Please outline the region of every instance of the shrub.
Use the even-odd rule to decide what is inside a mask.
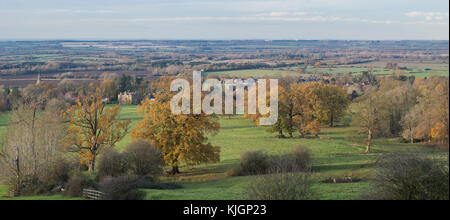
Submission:
[[[377,170],[376,175],[372,183],[374,190],[367,198],[381,200],[449,200],[449,181],[448,156],[445,162],[430,158],[429,156],[418,153],[389,153],[380,157],[377,163]]]
[[[271,173],[275,172],[279,173],[288,172],[310,172],[312,165],[312,161],[311,154],[309,149],[303,146],[298,146],[291,152],[281,156],[271,156],[261,151],[257,151],[247,152],[243,154],[241,158],[239,167],[233,169],[227,173],[228,176],[257,175]]]
[[[110,176],[115,177],[120,176],[126,174],[127,170],[127,162],[125,157],[121,154],[115,150],[110,150],[103,154],[99,161],[99,164],[97,168],[98,174],[98,178],[101,178]]]
[[[141,180],[134,176],[124,175],[126,176],[114,177],[108,177],[103,179],[99,184],[99,190],[104,193],[103,200],[141,200],[145,198],[145,193],[137,189],[141,184]]]
[[[79,167],[79,163],[75,160],[77,159],[69,158],[65,158],[62,157],[58,158],[53,162],[52,167],[48,170],[50,170],[45,178],[45,182],[46,182],[51,185],[61,185],[61,186],[68,182],[73,173],[78,171]]]
[[[27,175],[22,175],[20,179],[10,178],[8,184],[12,186],[11,190],[14,190],[14,195],[19,196],[24,196],[45,195],[59,193],[73,172],[77,167],[76,162],[69,160],[65,158],[58,157],[51,163],[49,163],[47,167],[43,167],[40,171],[37,176],[29,174]]]
[[[276,172],[267,175],[257,176],[253,177],[247,189],[247,195],[249,200],[309,200],[313,199],[313,194],[311,188],[311,183],[310,179],[309,174],[303,173],[283,173]]]
[[[14,194],[17,196],[32,196],[40,194],[43,194],[49,191],[48,186],[47,186],[43,184],[35,177],[31,175],[25,175],[27,176],[22,176],[19,180],[10,183],[14,188]]]
[[[144,141],[138,141],[130,144],[124,152],[127,162],[130,173],[135,175],[142,176],[146,176],[148,177],[162,174],[164,163],[161,151],[149,143]]]
[[[311,170],[312,164],[312,160],[310,150],[306,147],[302,146],[298,146],[291,152],[286,154],[279,157],[274,157],[272,161],[271,168],[275,168],[281,172],[307,172]]]
[[[255,175],[262,174],[266,173],[269,168],[270,168],[271,162],[270,157],[265,153],[261,151],[250,151],[252,152],[247,152],[242,155],[241,157],[238,175]]]
[[[82,197],[83,195],[83,189],[91,188],[95,187],[95,184],[93,180],[88,176],[83,174],[77,173],[70,178],[65,187],[63,194],[64,196],[73,197]]]

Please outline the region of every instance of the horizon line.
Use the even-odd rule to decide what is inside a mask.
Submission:
[[[167,38],[157,38],[153,39],[145,38],[116,38],[118,39],[110,38],[112,39],[104,38],[44,38],[12,38],[10,39],[6,38],[4,39],[0,38],[0,42],[23,41],[387,41],[385,42],[392,41],[450,41],[450,39],[263,39],[251,38],[245,39],[247,38],[225,39],[202,39],[200,38],[196,39],[182,38],[178,39],[174,38],[173,39]]]

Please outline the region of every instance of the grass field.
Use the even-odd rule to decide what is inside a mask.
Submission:
[[[4,185],[0,185],[0,197],[3,197],[8,195],[8,190],[7,186]]]
[[[268,69],[261,69],[239,70],[228,71],[206,72],[205,75],[209,75],[231,77],[272,77],[301,76],[307,76],[314,73],[339,74],[343,74],[350,73],[356,75],[361,74],[366,71],[372,66],[375,75],[391,75],[393,71],[384,68],[387,64],[383,62],[372,62],[374,63],[369,63],[350,65],[340,65],[332,67],[308,67],[307,74],[301,74],[298,67]],[[399,66],[408,68],[402,72],[408,76],[413,75],[417,78],[422,78],[433,75],[440,76],[449,76],[449,64],[425,63],[400,63]]]
[[[240,116],[230,117],[220,117],[221,130],[218,135],[210,137],[210,141],[215,145],[221,147],[221,162],[216,164],[205,164],[192,167],[182,167],[180,176],[165,176],[160,180],[170,182],[180,182],[184,188],[172,190],[145,190],[147,194],[146,199],[177,199],[204,200],[245,199],[245,191],[251,177],[228,177],[226,173],[238,164],[241,154],[247,151],[262,150],[274,155],[278,155],[291,151],[296,145],[303,145],[308,147],[312,150],[313,158],[313,171],[314,190],[318,199],[331,200],[357,199],[369,189],[369,180],[373,172],[373,163],[379,155],[385,152],[416,150],[438,154],[444,153],[418,144],[400,144],[398,139],[379,139],[375,140],[372,153],[364,154],[364,137],[358,134],[355,127],[347,127],[323,128],[320,138],[302,139],[278,139],[272,134],[267,133],[264,128],[258,127],[250,120],[244,119]],[[132,127],[136,126],[136,124],[142,117],[136,114],[136,106],[122,106],[121,119],[132,119]],[[323,181],[332,178],[342,178],[346,176],[352,176],[363,181],[353,183],[335,184],[323,183]],[[48,199],[52,200],[67,199],[57,195],[55,196],[44,196],[21,198],[17,199]],[[122,150],[132,141],[128,134],[116,147]],[[0,186],[0,197],[6,195],[7,190],[5,186]],[[0,114],[0,122],[6,120]]]
[[[227,71],[207,72],[203,74],[208,75],[221,76],[234,77],[277,77],[296,76],[300,76],[301,74],[294,70],[289,69],[283,70],[285,69],[251,69],[247,70],[241,70]]]
[[[262,150],[274,155],[282,154],[291,151],[296,145],[303,145],[309,147],[312,151],[314,162],[313,173],[314,186],[318,199],[359,199],[362,193],[367,191],[369,187],[368,181],[373,173],[373,163],[380,154],[386,152],[414,150],[419,150],[438,154],[442,152],[416,144],[400,144],[398,139],[376,139],[372,153],[364,155],[365,145],[365,139],[357,133],[357,129],[353,127],[324,128],[319,139],[278,139],[272,134],[267,133],[265,128],[255,126],[252,121],[238,116],[232,118],[224,117],[220,118],[221,130],[218,135],[210,137],[210,141],[215,145],[221,147],[221,162],[216,164],[207,164],[191,167],[183,167],[181,175],[175,177],[167,176],[163,177],[162,181],[181,182],[184,188],[172,190],[146,190],[148,199],[192,199],[196,200],[209,199],[245,199],[245,190],[251,177],[227,177],[226,172],[236,166],[242,153],[253,150]],[[345,176],[352,176],[363,181],[355,183],[335,184],[322,183],[323,181],[332,178],[341,178]],[[121,115],[135,115],[135,106],[122,106],[123,111]],[[117,147],[122,149],[131,142],[131,138],[126,137]]]

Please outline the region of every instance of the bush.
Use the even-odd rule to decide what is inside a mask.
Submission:
[[[261,151],[257,151],[247,152],[242,155],[239,166],[235,168],[228,172],[229,176],[256,175],[271,173],[275,172],[279,173],[290,172],[310,172],[312,165],[312,161],[311,154],[309,149],[303,146],[298,146],[291,152],[281,156],[271,156]]]
[[[449,179],[448,156],[445,161],[439,161],[436,159],[431,159],[429,156],[418,153],[389,153],[380,157],[377,163],[377,170],[375,178],[372,183],[374,190],[371,194],[367,196],[368,199],[385,200],[449,200]]]
[[[248,152],[244,153],[241,157],[238,175],[254,175],[263,174],[267,172],[271,165],[271,161],[269,156],[265,153],[261,151],[250,151],[252,152]]]
[[[309,174],[303,173],[281,173],[275,172],[271,174],[253,177],[253,179],[251,180],[247,190],[247,195],[249,200],[309,200],[313,199],[313,194],[311,188],[312,184],[310,180]]]
[[[162,169],[164,165],[164,161],[162,159],[162,152],[148,142],[138,141],[130,144],[122,154],[114,150],[111,150],[102,155],[99,161],[99,165],[97,168],[98,174],[98,178],[101,179],[105,177],[116,177],[123,176],[127,174],[130,174],[138,176],[153,177],[162,173]]]
[[[311,169],[312,165],[312,161],[311,154],[309,149],[303,146],[297,146],[293,151],[282,156],[273,158],[271,168],[275,168],[281,172],[309,172]]]
[[[88,176],[83,174],[77,173],[71,177],[67,183],[63,192],[64,197],[65,196],[72,197],[82,197],[83,195],[83,189],[94,188],[95,184],[93,180]]]
[[[160,175],[163,171],[164,162],[162,158],[162,154],[161,151],[149,143],[144,141],[137,141],[139,142],[134,142],[130,144],[124,152],[127,162],[130,173],[135,175],[142,176],[152,177],[156,175]]]
[[[98,176],[98,178],[109,177],[107,176],[114,177],[115,177],[123,175],[127,172],[128,167],[127,162],[125,156],[121,154],[115,150],[112,149],[103,154],[99,161],[99,164],[97,168]]]
[[[61,185],[61,186],[68,182],[73,173],[78,171],[79,167],[79,163],[76,159],[68,158],[62,158],[62,157],[55,160],[52,166],[49,170],[50,170],[45,178],[45,182],[46,182],[51,185]]]
[[[141,200],[145,198],[145,193],[137,189],[142,184],[140,179],[137,178],[137,177],[125,175],[126,176],[114,177],[108,177],[103,179],[99,184],[99,190],[104,193],[103,200]]]
[[[50,190],[48,185],[42,183],[39,179],[31,175],[26,175],[28,176],[23,176],[17,181],[9,183],[13,186],[15,196],[31,196],[48,193]]]
[[[60,193],[63,186],[69,179],[72,174],[77,168],[77,162],[72,161],[65,158],[57,158],[51,163],[49,163],[49,166],[41,169],[37,176],[31,175],[23,175],[20,180],[13,178],[10,179],[9,184],[14,187],[10,189],[13,190],[15,195],[20,196],[25,196],[46,195]]]

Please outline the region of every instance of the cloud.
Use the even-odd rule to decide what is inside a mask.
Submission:
[[[36,10],[32,13],[37,14],[112,14],[117,12],[110,10],[84,10],[66,9],[53,9],[49,10]]]
[[[245,16],[237,16],[233,17],[229,16],[213,17],[215,16],[193,17],[177,17],[155,18],[137,18],[124,21],[135,22],[178,22],[201,21],[225,21],[248,22],[262,22],[266,21],[281,22],[317,22],[332,23],[336,22],[355,23],[362,23],[385,24],[392,24],[392,21],[381,21],[358,18],[348,18],[336,16],[332,16],[314,15],[315,14],[320,14],[320,13],[286,12],[271,12],[273,13],[260,14]]]
[[[291,12],[280,11],[276,12],[273,12],[257,14],[256,16],[263,17],[278,17],[295,16],[305,16],[313,14],[320,14],[317,12]]]
[[[227,16],[215,17],[211,16],[199,17],[186,17],[144,18],[123,19],[105,20],[100,19],[89,20],[92,22],[99,21],[112,22],[110,21],[118,22],[145,23],[175,22],[265,22],[304,23],[314,23],[312,22],[321,23],[351,23],[368,24],[391,25],[395,24],[400,25],[448,25],[448,22],[444,21],[432,21],[434,22],[426,21],[422,21],[406,22],[402,21],[382,20],[374,20],[359,18],[348,18],[336,16],[320,16],[322,15],[314,16],[294,17],[284,16],[263,16],[260,15],[256,16],[249,16],[231,17]]]
[[[418,17],[422,16],[422,12],[419,12],[415,11],[413,12],[409,12],[405,14],[405,16],[410,17]]]
[[[448,22],[449,17],[449,13],[435,12],[427,12],[414,11],[406,13],[405,12],[405,16],[411,18],[421,18],[425,20],[426,22],[441,21],[447,20]]]

